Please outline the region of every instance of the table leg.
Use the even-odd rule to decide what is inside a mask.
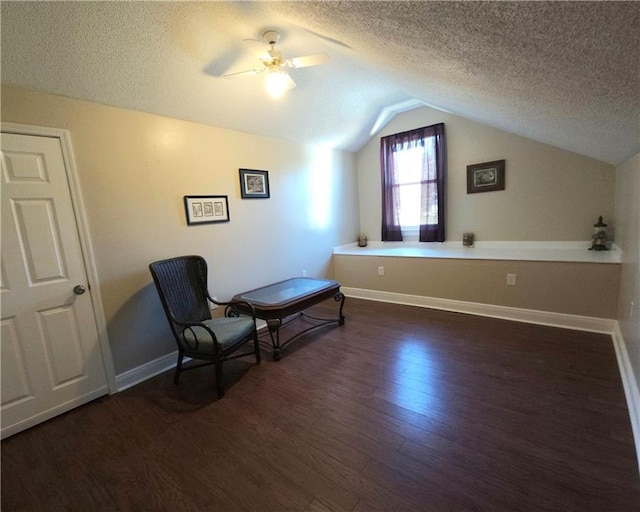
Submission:
[[[334,296],[334,300],[336,301],[340,301],[340,304],[338,316],[338,321],[339,325],[343,325],[345,322],[345,317],[343,313],[343,309],[345,301],[345,295],[341,292],[340,292]]]
[[[281,352],[279,336],[280,328],[282,324],[282,319],[270,319],[272,320],[267,320],[267,324],[272,344],[273,356],[274,361],[280,360],[281,356]]]
[[[318,328],[330,323],[337,323],[344,326],[345,318],[343,311],[345,300],[345,296],[341,291],[332,297],[334,301],[339,302],[339,308],[337,318],[321,318],[310,315],[304,311],[299,311],[289,316],[285,322],[282,318],[276,319],[266,319],[270,339],[274,362],[280,360],[282,351],[288,344],[307,332]],[[280,341],[280,329],[302,317],[306,317],[318,323],[299,332],[294,335],[281,344]],[[262,343],[268,343],[265,339]],[[312,302],[310,306],[316,305]]]

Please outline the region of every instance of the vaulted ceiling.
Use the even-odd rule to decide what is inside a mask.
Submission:
[[[400,111],[425,105],[611,163],[619,163],[638,151],[640,141],[640,2],[356,2],[1,2],[1,83],[248,132],[357,152],[383,122]],[[275,29],[283,35],[278,46],[285,56],[298,56],[323,52],[329,55],[328,64],[289,71],[298,86],[277,101],[264,94],[261,75],[230,79],[221,77],[226,73],[260,66],[256,49],[267,50],[267,45],[243,40],[258,39],[266,29]]]

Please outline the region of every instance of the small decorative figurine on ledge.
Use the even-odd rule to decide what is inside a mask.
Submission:
[[[599,251],[608,250],[606,245],[607,241],[607,234],[605,229],[608,225],[603,222],[603,217],[599,216],[598,222],[594,226],[594,231],[592,237],[592,245],[588,250],[594,250]]]
[[[472,233],[463,233],[463,246],[466,247],[473,247],[474,245],[474,234]]]
[[[368,243],[367,237],[364,235],[360,235],[358,239],[358,246],[361,247],[366,247]]]

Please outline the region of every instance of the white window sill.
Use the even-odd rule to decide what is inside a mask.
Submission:
[[[617,264],[621,263],[622,252],[614,243],[609,251],[596,251],[588,250],[592,242],[558,242],[554,241],[518,242],[476,242],[473,247],[464,247],[461,241],[453,242],[434,242],[426,243],[413,241],[393,242],[372,241],[365,247],[359,247],[356,243],[348,244],[334,248],[333,254],[340,255],[351,255],[397,257],[442,258],[455,259],[503,260],[546,261],[601,263],[610,263]]]

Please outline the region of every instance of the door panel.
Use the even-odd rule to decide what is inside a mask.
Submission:
[[[38,318],[44,343],[49,372],[54,388],[76,381],[84,376],[84,356],[76,326],[77,322],[72,307],[60,307],[50,310],[38,312]],[[66,339],[64,344],[57,342],[61,338]]]
[[[15,317],[2,320],[0,334],[1,338],[2,376],[1,384],[2,386],[2,402],[7,405],[33,398],[28,381],[28,377],[23,357],[16,330],[15,321]]]
[[[81,285],[88,289],[83,258],[59,138],[9,134],[3,134],[2,139],[2,319],[2,405],[2,438],[108,392],[90,292],[77,296],[73,291],[74,286]]]
[[[30,153],[9,153],[5,155],[6,182],[11,183],[31,181],[42,182],[48,182],[44,157],[44,154],[32,152]]]
[[[20,242],[23,259],[28,266],[27,271],[30,284],[36,284],[66,277],[65,265],[60,251],[59,228],[56,224],[53,202],[49,199],[45,200],[17,200],[12,202],[14,218],[16,222],[16,229]]]

